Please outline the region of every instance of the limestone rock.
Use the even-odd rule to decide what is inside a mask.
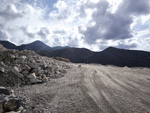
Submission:
[[[13,73],[19,77],[19,78],[23,78],[24,76],[20,73],[19,69],[15,66],[12,70],[12,74]]]
[[[42,80],[37,79],[33,78],[32,78],[30,79],[29,79],[31,84],[42,83]]]
[[[27,76],[27,78],[32,79],[36,79],[36,77],[35,73],[31,73],[31,74]]]
[[[0,72],[4,73],[5,71],[5,69],[1,67],[0,68]]]

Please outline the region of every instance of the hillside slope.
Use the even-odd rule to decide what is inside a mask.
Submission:
[[[61,46],[55,47],[50,47],[42,42],[38,41],[32,42],[34,43],[19,46],[15,46],[15,45],[9,42],[5,41],[0,41],[1,44],[5,47],[9,49],[25,50],[23,49],[25,49],[34,51],[39,54],[44,56],[53,57],[61,57],[69,59],[71,62],[78,63],[96,63],[104,65],[113,65],[117,66],[140,67],[150,67],[150,52],[133,50],[128,50],[111,47],[109,47],[106,49],[100,52],[94,52],[84,48],[80,48],[62,47]]]

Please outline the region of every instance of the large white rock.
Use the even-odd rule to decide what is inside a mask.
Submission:
[[[14,66],[14,68],[12,68],[12,73],[13,73],[19,77],[19,78],[23,78],[23,76],[20,72],[18,68],[19,67]]]
[[[27,78],[32,79],[36,79],[36,77],[35,73],[31,73],[31,74],[27,76]]]
[[[3,73],[5,72],[5,69],[1,67],[0,68],[0,72],[4,72]]]
[[[36,78],[33,78],[29,79],[31,84],[40,83],[42,83],[42,80],[34,79]]]

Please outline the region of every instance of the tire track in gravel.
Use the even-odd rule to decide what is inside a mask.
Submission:
[[[88,69],[84,76],[85,86],[86,86],[88,91],[87,92],[90,96],[95,102],[103,113],[149,113],[150,111],[150,99],[149,90],[146,90],[147,86],[145,89],[140,89],[145,87],[141,85],[144,83],[138,84],[136,83],[131,80],[130,82],[130,76],[128,76],[126,77],[123,72],[124,70],[121,72],[119,69],[119,73],[113,73],[113,68],[118,68],[116,67],[110,68],[102,66],[84,65],[84,67],[88,68]],[[133,74],[131,70],[130,71],[131,78],[139,81],[137,77],[133,78],[132,74]],[[147,87],[149,85],[148,83]]]

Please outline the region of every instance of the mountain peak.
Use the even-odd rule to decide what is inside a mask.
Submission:
[[[35,41],[30,44],[35,43],[40,43],[44,44],[42,41],[38,40]]]
[[[107,51],[118,50],[118,48],[110,46],[110,47],[107,48],[103,51]]]

